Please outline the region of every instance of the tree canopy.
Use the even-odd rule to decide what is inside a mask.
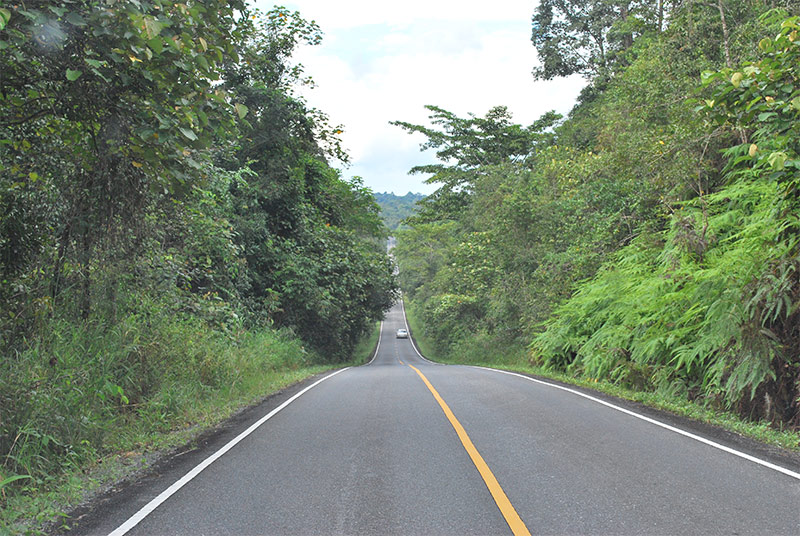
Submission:
[[[579,2],[568,0],[543,0],[538,3],[532,22],[532,42],[538,53],[540,65],[533,70],[535,78],[547,80],[576,73],[591,76],[603,73],[621,62],[625,52],[632,47],[634,39],[650,31],[660,31],[664,20],[664,0],[657,3],[627,0],[594,0]]]

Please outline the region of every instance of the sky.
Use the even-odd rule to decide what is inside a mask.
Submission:
[[[300,0],[280,4],[318,23],[324,33],[322,45],[301,47],[293,57],[315,81],[315,88],[302,88],[299,92],[310,105],[326,113],[334,125],[343,125],[343,144],[351,159],[349,168],[335,162],[345,179],[359,175],[373,191],[403,195],[408,192],[432,193],[438,186],[424,184],[425,175],[408,175],[413,166],[435,162],[434,152],[421,153],[419,147],[425,137],[388,124],[395,120],[428,125],[428,113],[424,105],[436,105],[465,118],[470,113],[483,117],[493,106],[506,105],[517,123],[528,125],[550,109],[567,115],[585,82],[578,76],[550,81],[535,81],[531,72],[538,59],[530,40],[531,18],[536,4],[531,0],[495,0],[491,2],[467,2],[456,0],[409,0],[386,2],[378,0]],[[257,0],[253,4],[263,10],[272,9],[274,2]]]

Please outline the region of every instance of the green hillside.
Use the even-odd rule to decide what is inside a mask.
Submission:
[[[402,196],[399,196],[392,193],[374,193],[375,199],[381,209],[381,217],[385,224],[392,232],[400,228],[404,228],[403,221],[417,213],[417,203],[426,197],[422,194],[410,192]]]

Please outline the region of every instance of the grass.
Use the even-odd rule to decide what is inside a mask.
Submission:
[[[523,347],[513,347],[500,351],[489,341],[483,341],[479,338],[467,341],[447,354],[436,351],[435,346],[425,335],[412,304],[406,303],[406,314],[416,343],[425,357],[437,362],[451,364],[462,364],[502,369],[532,375],[540,378],[553,380],[593,390],[623,399],[643,404],[650,407],[719,427],[766,444],[800,453],[800,431],[777,429],[767,422],[755,422],[745,421],[732,413],[709,408],[691,401],[662,393],[637,391],[604,381],[598,381],[588,378],[570,376],[530,364],[527,349]]]
[[[366,363],[377,343],[379,323],[359,345],[348,363],[324,365],[289,333],[271,331],[219,334],[191,321],[166,320],[157,327],[150,323],[146,332],[135,318],[109,331],[54,325],[51,339],[27,352],[0,373],[0,397],[7,401],[16,394],[28,394],[16,407],[0,408],[0,424],[7,439],[7,430],[14,430],[17,440],[3,448],[8,454],[0,467],[0,482],[16,474],[24,477],[0,489],[0,534],[41,534],[45,525],[110,485],[147,467],[161,456],[186,443],[245,408],[258,403],[268,395],[311,376],[335,368]],[[49,356],[56,356],[57,364],[51,367]]]
[[[425,336],[421,327],[422,323],[419,319],[415,310],[409,302],[404,300],[403,304],[407,321],[415,344],[421,353],[429,359],[440,362],[446,362],[443,357],[434,350],[434,345],[431,339]]]
[[[23,492],[8,496],[0,517],[0,534],[40,534],[44,524],[63,515],[98,491],[147,467],[162,455],[193,440],[204,431],[212,428],[241,410],[259,402],[268,395],[315,374],[329,370],[332,366],[311,366],[290,370],[269,371],[256,377],[246,376],[239,386],[197,400],[193,406],[183,414],[183,424],[176,424],[174,429],[168,430],[147,427],[137,423],[128,428],[122,426],[115,431],[122,437],[113,449],[97,458],[69,468],[56,478],[26,487]]]
[[[9,495],[0,514],[0,534],[41,534],[43,525],[58,518],[97,492],[149,466],[162,455],[193,440],[204,431],[212,428],[244,408],[257,403],[268,395],[315,374],[328,370],[331,366],[313,366],[290,370],[269,372],[247,382],[247,387],[198,400],[192,410],[185,413],[185,424],[173,430],[161,431],[156,429],[146,430],[139,425],[127,430],[121,428],[117,431],[125,437],[114,449],[96,459],[71,467],[52,481],[25,488],[22,493]]]
[[[370,331],[355,348],[353,352],[353,357],[350,363],[354,366],[364,364],[370,361],[377,346],[380,334],[380,322],[376,322]]]

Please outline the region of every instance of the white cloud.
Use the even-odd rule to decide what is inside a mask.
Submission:
[[[420,138],[388,124],[392,119],[425,124],[428,115],[423,105],[434,104],[462,116],[468,113],[483,115],[493,106],[506,105],[519,123],[528,124],[550,109],[567,113],[584,82],[576,78],[546,82],[534,82],[531,72],[537,58],[530,42],[530,18],[534,8],[529,1],[499,0],[492,3],[492,9],[464,2],[409,0],[389,3],[360,1],[304,0],[285,4],[290,9],[298,9],[305,19],[315,19],[326,34],[322,46],[301,48],[295,59],[301,62],[318,85],[315,89],[303,92],[309,103],[330,115],[332,122],[345,125],[344,141],[354,165],[344,171],[345,176],[360,175],[373,190],[403,194],[410,190],[430,193],[435,187],[422,184],[422,177],[406,175],[413,165],[431,162],[433,157],[419,153]]]
[[[490,4],[452,0],[405,0],[401,2],[384,2],[372,0],[299,0],[283,3],[287,8],[300,11],[305,18],[316,21],[327,31],[359,27],[372,24],[409,24],[424,20],[461,20],[474,21],[525,20],[530,21],[534,4],[529,0],[496,0]],[[263,7],[271,7],[268,2],[256,2]]]

